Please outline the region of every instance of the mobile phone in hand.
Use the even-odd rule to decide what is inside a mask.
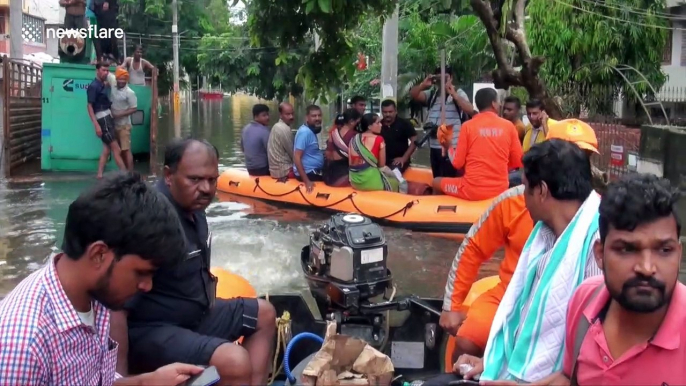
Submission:
[[[220,381],[220,377],[217,370],[215,366],[210,366],[203,370],[203,372],[188,379],[184,384],[184,386],[210,386],[215,384]]]

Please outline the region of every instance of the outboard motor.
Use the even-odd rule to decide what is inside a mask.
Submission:
[[[368,218],[355,214],[336,214],[310,235],[310,244],[303,249],[301,259],[306,279],[314,297],[327,319],[335,320],[341,328],[341,333],[361,337],[371,344],[382,344],[385,337],[381,328],[384,321],[384,314],[376,307],[385,303],[371,303],[370,299],[384,294],[386,290],[392,286],[392,276],[387,267],[388,250],[384,233],[380,226],[374,223]]]

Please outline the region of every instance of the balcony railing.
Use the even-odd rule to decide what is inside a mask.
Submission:
[[[30,43],[41,44],[45,44],[45,20],[39,17],[35,16],[25,13],[23,13],[22,26],[22,37],[24,42]]]

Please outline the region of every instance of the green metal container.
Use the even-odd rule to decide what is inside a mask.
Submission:
[[[91,65],[69,64],[53,64],[47,63],[43,65],[42,90],[42,132],[41,169],[45,171],[73,171],[92,172],[96,171],[103,144],[96,134],[87,110],[87,87],[95,77],[95,68]],[[132,122],[131,146],[133,154],[144,154],[150,152],[150,133],[152,90],[150,86],[128,85],[136,93],[138,104],[138,111],[131,116]],[[107,165],[107,170],[117,169],[112,157]]]

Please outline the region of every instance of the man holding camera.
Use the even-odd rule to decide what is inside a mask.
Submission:
[[[445,106],[445,121],[442,122],[441,112],[442,106],[440,99],[441,92],[440,67],[435,70],[433,75],[428,76],[423,82],[409,90],[412,100],[422,104],[428,108],[428,118],[427,123],[432,123],[438,126],[445,124],[448,130],[452,132],[452,148],[456,148],[460,130],[462,123],[468,119],[476,113],[466,93],[461,89],[453,87],[452,68],[449,66],[445,66],[445,93],[446,97]],[[429,140],[431,166],[434,178],[439,177],[455,177],[459,174],[452,165],[438,140],[436,135],[432,134]]]

